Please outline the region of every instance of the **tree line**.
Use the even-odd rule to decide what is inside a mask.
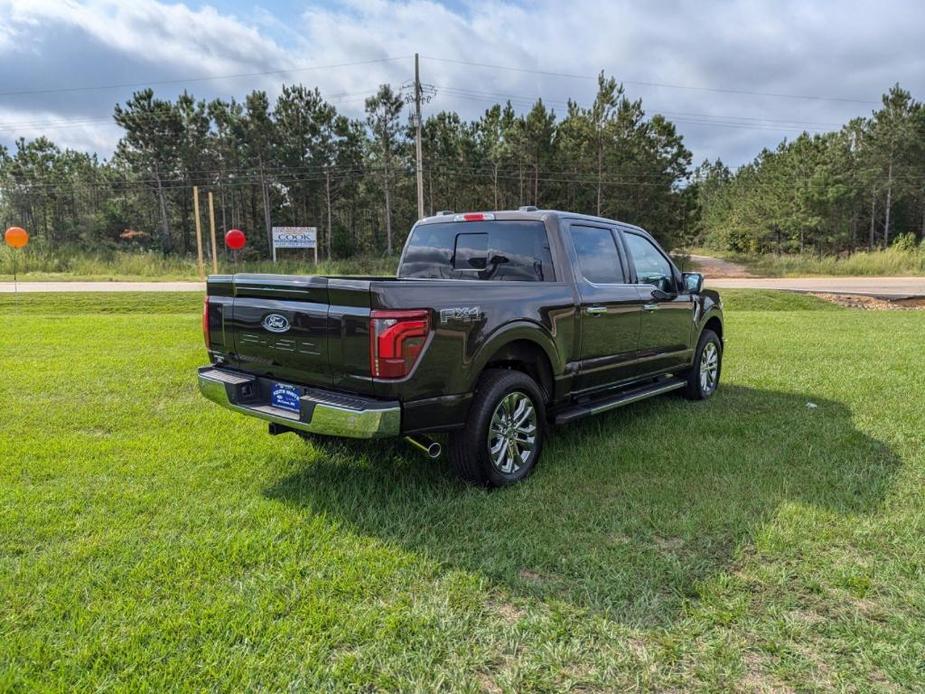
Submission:
[[[812,135],[804,133],[791,141],[784,140],[775,150],[765,149],[752,162],[733,172],[719,160],[703,162],[694,173],[692,187],[697,189],[698,210],[697,235],[710,247],[746,253],[812,253],[828,255],[886,247],[897,241],[906,248],[925,239],[925,107],[897,84],[882,96],[882,105],[868,117],[853,119],[838,131]]]
[[[254,251],[267,254],[270,226],[318,226],[322,253],[335,256],[398,251],[417,215],[413,134],[403,95],[386,84],[366,100],[364,118],[347,118],[313,88],[285,85],[273,103],[263,91],[253,91],[243,100],[198,100],[186,92],[174,100],[159,99],[150,88],[115,106],[114,119],[124,132],[110,160],[60,147],[45,137],[17,141],[12,152],[0,151],[0,215],[4,221],[28,227],[40,242],[52,247],[116,244],[127,235],[169,253],[188,253],[195,249],[192,186],[213,192],[218,229],[244,228]],[[444,110],[427,118],[423,124],[425,213],[441,210],[500,209],[529,205],[577,210],[621,218],[651,227],[667,240],[686,227],[692,204],[685,190],[692,158],[672,123],[658,115],[647,117],[640,101],[628,98],[622,86],[601,74],[597,96],[588,108],[570,101],[562,118],[539,99],[526,114],[517,114],[510,103],[493,105],[475,122]]]
[[[524,205],[572,210],[624,220],[647,228],[667,246],[703,243],[722,249],[748,252],[817,250],[826,253],[887,244],[901,231],[925,232],[925,110],[897,85],[883,97],[883,106],[870,117],[853,120],[837,132],[802,136],[766,151],[734,173],[718,159],[693,169],[691,156],[673,122],[660,115],[647,115],[641,100],[629,98],[622,85],[600,73],[594,102],[585,106],[570,100],[561,116],[538,99],[526,113],[518,114],[510,103],[492,105],[475,121],[446,110],[427,117],[422,126],[425,212],[515,208]],[[174,100],[157,98],[152,89],[141,90],[113,110],[122,134],[111,159],[59,147],[45,137],[18,140],[11,152],[0,147],[0,221],[27,227],[39,243],[51,249],[145,246],[172,255],[195,251],[192,186],[213,192],[218,230],[241,228],[248,234],[251,254],[267,256],[271,226],[317,226],[321,253],[329,257],[397,252],[417,215],[413,128],[404,95],[385,84],[366,100],[362,118],[343,115],[314,88],[290,84],[272,102],[264,91],[253,91],[242,100],[200,100],[185,92]]]

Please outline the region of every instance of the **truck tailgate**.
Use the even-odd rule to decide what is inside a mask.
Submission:
[[[358,393],[373,393],[369,367],[370,280],[306,276],[252,275],[239,274],[226,279],[232,284],[230,313],[226,303],[223,322],[224,342],[229,363],[251,374],[304,385],[325,386]]]

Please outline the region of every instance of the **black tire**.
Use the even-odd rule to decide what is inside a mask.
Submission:
[[[702,333],[695,351],[693,364],[687,375],[687,385],[684,391],[685,397],[691,400],[703,400],[712,396],[716,391],[719,385],[722,366],[722,344],[716,333],[706,328]],[[710,353],[715,354],[715,377],[702,378],[702,370],[711,362]]]
[[[465,428],[449,433],[448,456],[455,473],[463,479],[474,484],[493,487],[506,486],[522,480],[532,472],[541,454],[546,426],[545,404],[542,392],[534,380],[522,372],[513,370],[493,369],[484,372],[479,381],[469,411]],[[509,440],[513,448],[502,442],[503,435],[492,439],[501,447],[495,457],[490,452],[489,430],[497,410],[499,415],[499,426],[511,429]],[[529,421],[530,413],[526,405],[520,415],[526,424],[520,429],[514,428],[513,413],[506,413],[502,400],[509,406],[518,406],[526,401],[521,397],[525,395],[533,409],[534,419]],[[530,436],[520,433],[529,429],[531,421],[535,427],[531,449],[526,444]],[[506,461],[511,461],[511,469],[504,471]],[[506,416],[511,423],[509,427],[502,423]],[[500,456],[501,460],[497,465],[492,459]],[[526,455],[522,460],[514,454]]]

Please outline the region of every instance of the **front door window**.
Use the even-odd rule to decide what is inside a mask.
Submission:
[[[637,283],[652,285],[667,292],[674,292],[674,278],[670,263],[649,240],[642,236],[626,232],[625,237],[636,273]]]

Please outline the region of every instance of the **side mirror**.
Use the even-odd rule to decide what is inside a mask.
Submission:
[[[704,276],[700,273],[683,273],[683,281],[685,292],[692,294],[697,294],[701,292],[704,280]]]
[[[658,288],[656,288],[651,291],[651,295],[654,300],[659,301],[667,301],[673,299],[676,295],[665,291]]]
[[[660,291],[665,294],[671,294],[675,293],[675,283],[674,278],[657,273],[643,274],[639,278],[639,282],[655,287],[654,291]]]

